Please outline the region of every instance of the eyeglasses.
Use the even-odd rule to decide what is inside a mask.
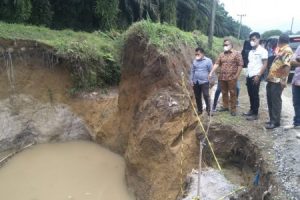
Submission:
[[[257,41],[255,40],[257,39],[254,38],[250,39],[250,41]]]
[[[196,53],[195,56],[200,56],[200,54],[198,53]]]
[[[230,46],[230,44],[223,44],[223,46]]]

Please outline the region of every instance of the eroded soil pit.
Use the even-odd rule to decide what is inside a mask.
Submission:
[[[86,141],[76,141],[76,142],[45,144],[30,147],[8,160],[0,170],[0,199],[15,200],[68,200],[97,200],[101,199],[126,200],[135,200],[134,196],[127,190],[125,179],[125,163],[122,157],[109,151],[94,143]]]
[[[22,126],[21,133],[25,130],[35,136],[42,133],[40,126],[31,126],[33,121],[40,121],[35,108],[49,109],[55,117],[59,108],[73,118],[62,125],[68,129],[74,127],[74,119],[84,131],[89,133],[95,141],[124,156],[126,168],[125,172],[128,186],[134,190],[137,199],[146,200],[173,200],[180,196],[180,181],[181,169],[184,175],[188,174],[193,168],[197,168],[199,149],[195,132],[197,121],[194,115],[189,102],[182,92],[181,81],[181,73],[188,74],[190,57],[194,51],[183,46],[181,52],[174,52],[173,58],[165,57],[159,54],[154,47],[148,47],[141,38],[133,37],[127,46],[121,83],[118,91],[114,90],[107,95],[101,96],[99,91],[83,94],[77,98],[71,98],[68,91],[72,85],[67,63],[59,61],[48,65],[49,57],[43,57],[35,47],[29,51],[22,52],[22,45],[16,52],[13,62],[14,66],[15,81],[14,83],[16,95],[20,97],[24,95],[25,102],[33,102],[24,113],[29,118],[21,116],[25,123],[20,119]],[[246,191],[236,193],[232,198],[239,199],[262,199],[263,195],[267,196],[267,191],[273,183],[272,176],[265,168],[266,164],[260,155],[259,148],[246,136],[222,124],[213,123],[209,135],[214,150],[223,170],[222,174],[232,183],[237,186],[246,186]],[[0,89],[0,100],[4,101],[3,105],[9,105],[8,99],[12,96],[11,86],[7,74],[7,68],[1,68],[0,75],[0,83],[5,86]],[[207,144],[203,151],[203,166],[217,169]],[[180,154],[181,132],[184,128],[185,135],[185,144],[186,159],[184,164],[180,170]],[[51,130],[51,122],[44,130]],[[21,103],[20,110],[24,110],[25,104]],[[11,108],[6,106],[5,112]],[[61,127],[60,123],[57,123],[57,128]],[[57,115],[64,118],[66,115]],[[55,134],[54,141],[58,138]],[[35,113],[34,118],[30,114]],[[21,115],[15,113],[17,117]],[[77,120],[79,116],[82,120]],[[55,120],[60,122],[65,120]]]
[[[270,175],[264,167],[265,163],[260,154],[258,147],[252,143],[250,139],[236,132],[228,127],[225,127],[220,124],[214,124],[209,133],[208,137],[212,145],[218,161],[222,169],[218,170],[216,163],[209,147],[208,142],[204,139],[204,135],[198,132],[197,134],[197,138],[203,146],[203,166],[201,175],[200,192],[200,199],[210,200],[219,199],[240,199],[270,199],[271,191],[269,191],[270,187],[273,183]],[[186,200],[192,200],[197,194],[195,190],[198,190],[198,171],[194,171],[188,176],[186,184],[186,194],[184,198]]]

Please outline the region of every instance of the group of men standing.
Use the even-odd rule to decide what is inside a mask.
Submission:
[[[214,64],[210,58],[206,57],[204,49],[198,47],[195,51],[195,58],[191,67],[190,81],[193,87],[198,110],[198,114],[202,114],[203,110],[202,101],[202,93],[204,98],[208,115],[211,115],[211,106],[209,93],[210,83],[216,71],[218,70],[218,79],[221,89],[223,100],[223,106],[218,110],[221,112],[228,111],[233,116],[237,116],[237,82],[244,65],[247,67],[247,73],[246,82],[250,105],[249,111],[242,114],[250,121],[258,119],[260,103],[259,92],[261,80],[267,68],[268,63],[268,53],[266,49],[260,45],[260,34],[257,32],[252,32],[249,37],[251,48],[247,57],[247,63],[244,63],[241,53],[233,49],[233,45],[231,39],[225,39],[223,43],[224,51],[219,55]],[[300,128],[300,45],[293,56],[293,50],[289,46],[289,35],[283,34],[279,37],[276,56],[270,67],[267,78],[267,87],[266,85],[269,120],[266,124],[266,129],[273,129],[280,126],[280,120],[282,105],[281,95],[283,90],[286,86],[291,65],[296,66],[295,75],[292,82],[293,96],[293,100],[295,112],[293,127]]]

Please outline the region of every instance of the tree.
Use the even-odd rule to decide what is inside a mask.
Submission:
[[[195,1],[193,0],[178,0],[177,9],[177,23],[178,27],[184,30],[189,31],[196,29],[197,10],[197,5]]]
[[[282,31],[280,30],[268,30],[270,31],[265,31],[262,35],[262,39],[266,39],[272,36],[278,36],[282,34]]]
[[[240,39],[246,40],[247,38],[248,40],[250,35],[251,29],[247,26],[242,25],[241,30],[241,34],[240,32],[241,36],[240,34]]]
[[[31,16],[29,20],[30,23],[37,25],[41,25],[50,26],[52,21],[52,16],[53,14],[50,2],[48,1],[50,0],[32,0],[32,11]]]
[[[161,22],[165,22],[174,25],[176,25],[176,16],[177,0],[160,0],[160,15],[161,13],[160,20]]]
[[[95,0],[50,0],[50,2],[52,6],[53,13],[52,22],[52,28],[59,29],[71,28],[77,30],[94,31],[92,30],[99,29],[99,19],[96,17],[95,12]]]
[[[119,0],[96,0],[95,12],[96,16],[100,19],[101,28],[104,29],[109,29],[113,27],[116,23],[117,18],[119,10],[118,8],[119,4]]]
[[[10,22],[15,22],[20,23],[25,22],[30,18],[31,14],[31,10],[32,6],[31,4],[31,0],[13,0],[15,1],[9,0],[2,0],[2,1],[0,4],[0,19],[3,20]]]
[[[14,3],[15,10],[14,17],[16,22],[25,22],[30,18],[31,14],[31,10],[32,6],[31,4],[31,0],[15,0]]]

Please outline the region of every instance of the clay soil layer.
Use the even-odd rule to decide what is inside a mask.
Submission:
[[[188,97],[183,91],[181,79],[183,73],[187,81],[191,59],[194,54],[193,49],[184,45],[179,46],[179,50],[170,50],[167,54],[163,54],[138,35],[132,35],[127,40],[124,51],[121,82],[118,89],[98,90],[91,92],[84,92],[72,98],[68,91],[72,86],[68,62],[58,62],[51,68],[47,67],[42,56],[33,50],[14,55],[15,79],[16,93],[30,95],[41,102],[68,105],[72,111],[83,119],[88,127],[94,140],[106,147],[124,156],[126,164],[126,177],[128,186],[135,191],[137,199],[148,200],[173,200],[180,197],[182,172],[185,177],[193,168],[197,168],[199,149],[199,140],[202,134],[199,128]],[[240,114],[248,110],[248,98],[243,78],[241,78],[241,86],[240,104],[237,117],[232,117],[227,113],[217,113],[212,119],[211,129],[209,135],[217,156],[224,167],[234,165],[243,169],[250,168],[246,174],[252,176],[244,177],[249,190],[238,198],[241,199],[260,199],[264,192],[273,184],[271,195],[273,199],[299,199],[299,170],[299,157],[296,151],[299,147],[293,130],[285,132],[280,128],[274,131],[265,131],[264,126],[264,121],[268,121],[265,98],[261,98],[260,119],[253,122],[247,122]],[[0,70],[0,99],[8,98],[11,94],[5,64]],[[203,166],[216,166],[209,150],[205,149]],[[252,181],[258,169],[261,174],[259,186],[253,186]],[[291,120],[290,112],[283,111],[284,124]],[[204,124],[208,124],[208,118],[205,114],[202,119]],[[264,85],[262,84],[261,97],[265,94]],[[182,134],[184,135],[184,146],[181,150]],[[181,166],[182,150],[184,154],[184,161]],[[290,141],[282,141],[286,135]],[[28,49],[26,45],[17,47],[21,51],[22,46]],[[192,94],[192,88],[188,87],[190,94]],[[291,107],[284,102],[284,106]],[[288,96],[287,101],[291,100]]]

